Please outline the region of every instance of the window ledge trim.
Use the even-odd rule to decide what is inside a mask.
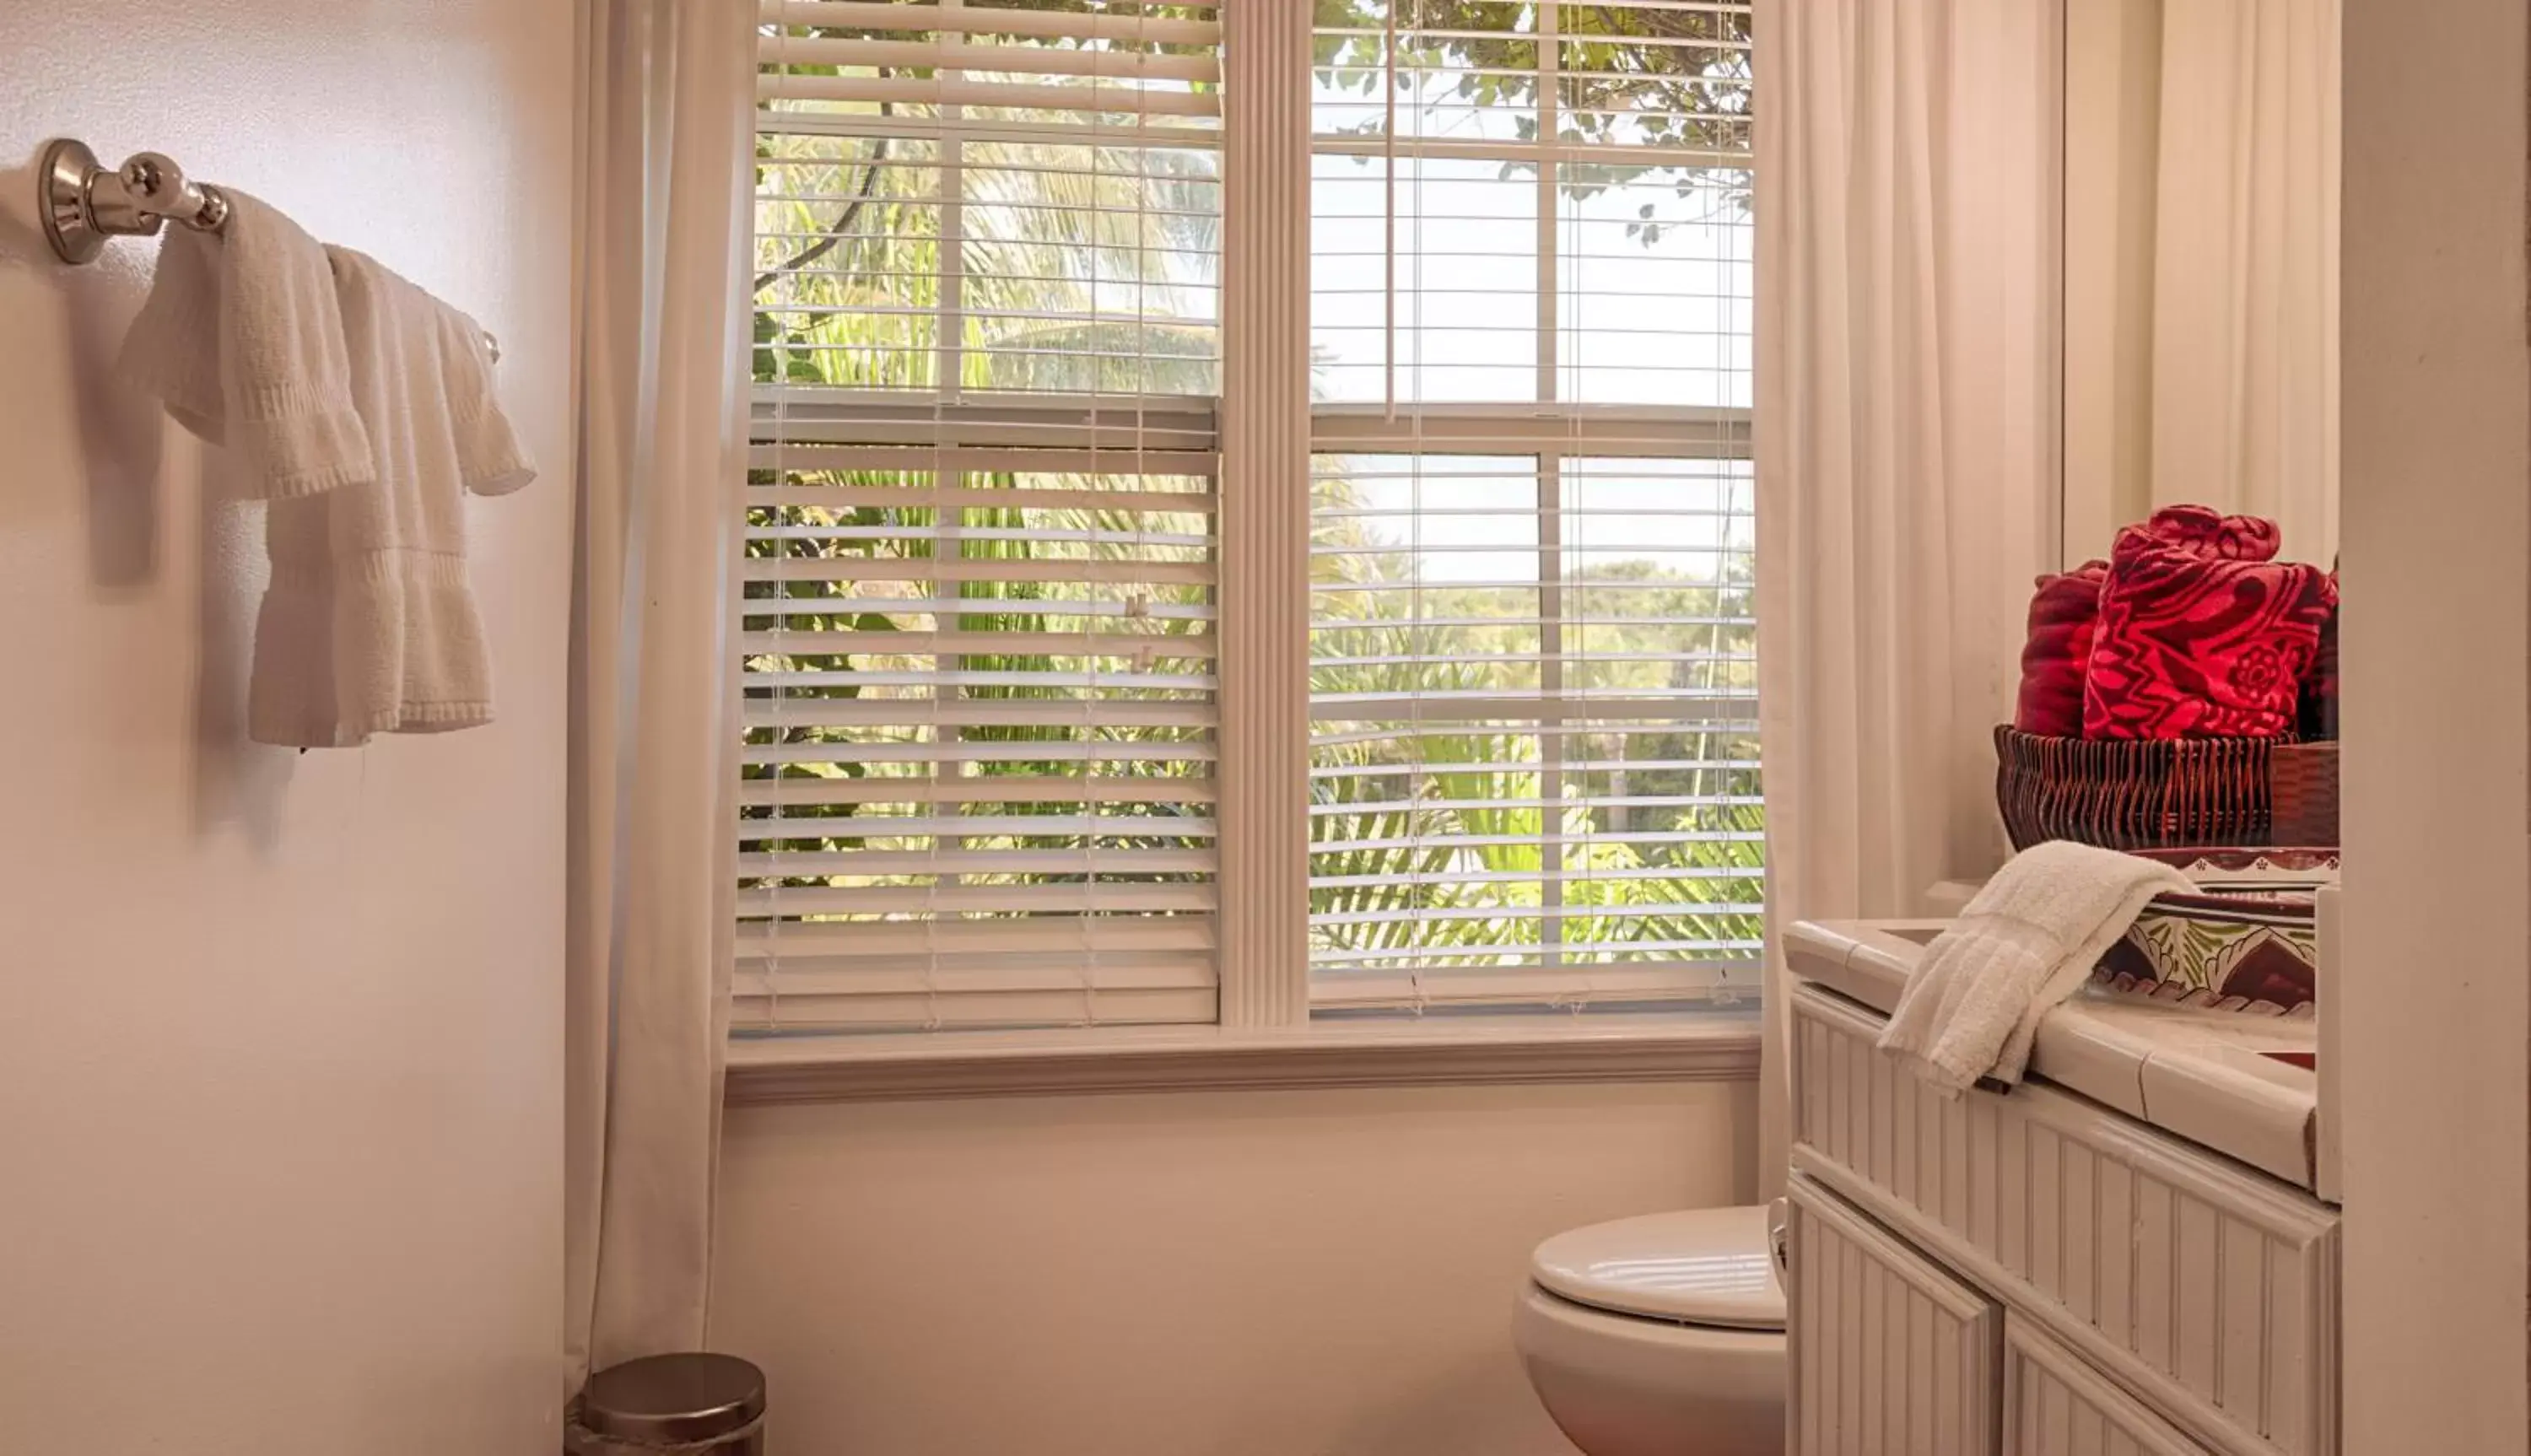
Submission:
[[[729,1046],[725,1088],[730,1105],[1073,1094],[1559,1083],[1755,1081],[1759,1072],[1758,1017],[1647,1017],[1584,1026],[1552,1013],[1511,1024],[1362,1023],[1287,1030],[1189,1027],[737,1040]]]

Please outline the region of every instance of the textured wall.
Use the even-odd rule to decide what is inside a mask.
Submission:
[[[203,0],[0,4],[0,1350],[1,1449],[330,1456],[343,1451],[549,1456],[558,1424],[563,686],[570,540],[567,322],[573,17],[565,0]],[[218,501],[199,450],[107,373],[155,246],[123,242],[96,267],[61,267],[33,229],[31,166],[44,138],[82,136],[111,160],[146,147],[280,204],[323,237],[361,248],[471,310],[501,336],[505,397],[546,475],[522,496],[469,502],[476,575],[500,686],[499,722],[475,732],[302,756],[241,742],[245,667],[263,556],[255,509]]]
[[[766,1366],[782,1451],[1035,1456],[1572,1456],[1533,1397],[1510,1343],[1510,1315],[1536,1242],[1562,1229],[1631,1213],[1746,1201],[1755,1131],[1755,1085],[1747,1083],[1200,1093],[734,1108],[725,1149],[712,1341]]]

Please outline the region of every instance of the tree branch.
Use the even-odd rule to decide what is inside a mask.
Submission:
[[[873,151],[867,164],[868,168],[852,200],[841,211],[819,239],[755,279],[754,292],[759,293],[784,276],[807,267],[835,249],[850,233],[874,195],[877,180],[888,157],[889,138],[875,138]]]

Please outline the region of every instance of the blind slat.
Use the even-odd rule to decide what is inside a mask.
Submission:
[[[1137,874],[1210,875],[1217,866],[1211,850],[967,850],[921,852],[849,850],[744,853],[738,858],[741,878],[821,875],[975,875],[1027,874],[1074,876],[1096,873],[1119,875]]]
[[[1020,143],[1116,143],[1138,147],[1215,148],[1220,143],[1216,125],[1208,117],[1167,124],[1143,115],[1047,123],[999,113],[985,118],[953,114],[947,117],[913,115],[903,112],[784,110],[759,113],[759,135],[770,136],[939,140],[945,139]]]
[[[1308,882],[1315,888],[1328,889],[1373,886],[1405,890],[1431,886],[1454,888],[1483,884],[1555,884],[1656,879],[1679,884],[1763,878],[1764,867],[1728,868],[1724,867],[1689,868],[1663,864],[1626,868],[1558,868],[1509,871],[1470,870],[1362,874],[1312,874]]]
[[[1703,915],[1748,915],[1763,911],[1763,904],[1754,902],[1713,902],[1689,904],[1670,904],[1656,908],[1613,909],[1596,906],[1504,908],[1492,906],[1466,908],[1435,907],[1394,911],[1322,913],[1321,924],[1362,925],[1418,924],[1430,921],[1479,921],[1498,925],[1507,924]],[[1623,948],[1641,949],[1644,943],[1628,941]],[[1568,952],[1579,948],[1569,944],[1562,947]]]
[[[991,775],[982,777],[947,779],[928,777],[853,777],[752,781],[742,786],[742,807],[810,806],[885,803],[930,804],[1108,802],[1142,804],[1213,802],[1216,792],[1211,780],[1186,777],[1153,777]]]
[[[1006,920],[842,922],[786,925],[774,931],[741,926],[735,950],[742,962],[759,962],[776,955],[785,960],[893,958],[930,952],[970,955],[1001,951],[1042,956],[1071,948],[1090,952],[1205,951],[1212,948],[1211,922],[1206,916],[1158,916],[1137,917],[1035,915]]]
[[[1218,116],[1220,108],[1217,93],[1176,91],[1110,84],[1066,85],[941,79],[911,79],[792,74],[758,78],[759,99],[947,105],[1032,111],[1081,112],[1093,115]]]
[[[1167,728],[1210,729],[1216,721],[1212,703],[1180,703],[1110,700],[1040,702],[1014,700],[868,699],[817,698],[781,700],[749,699],[742,707],[743,724],[750,728],[833,728],[893,725],[955,727],[1018,727],[1115,730]]]
[[[1387,836],[1369,834],[1351,838],[1314,838],[1309,842],[1312,856],[1397,850],[1418,851],[1440,850],[1459,853],[1490,849],[1528,848],[1552,849],[1621,845],[1764,844],[1762,831],[1687,830],[1667,828],[1638,832],[1616,831],[1568,832],[1552,831],[1495,833],[1466,832]],[[1373,819],[1394,816],[1386,812],[1361,815]],[[1455,811],[1456,806],[1444,804],[1437,807]]]
[[[1547,966],[1551,960],[1563,960],[1571,965],[1614,965],[1662,952],[1709,957],[1750,957],[1765,945],[1758,937],[1687,937],[1683,939],[1572,939],[1554,943],[1554,950],[1534,954],[1534,962]],[[1314,950],[1310,956],[1315,965],[1430,965],[1465,968],[1498,965],[1498,957],[1456,944],[1434,948],[1427,944],[1387,955],[1364,955],[1356,950]]]
[[[1146,987],[1103,983],[1096,987],[1013,990],[975,986],[951,977],[932,989],[848,995],[805,993],[772,994],[760,981],[739,980],[734,989],[731,1026],[735,1034],[820,1032],[862,1034],[1204,1024],[1216,1020],[1218,996],[1211,985]]]
[[[948,888],[893,885],[762,888],[742,892],[737,903],[741,919],[783,914],[814,916],[817,915],[1092,914],[1151,912],[1211,912],[1218,900],[1210,883],[1069,883],[1023,885],[999,884]]]
[[[740,609],[749,618],[789,618],[830,616],[849,610],[864,616],[873,609],[905,616],[963,617],[993,614],[995,604],[990,598],[888,596],[881,607],[870,600],[845,597],[762,596],[742,599]],[[1187,603],[1152,600],[1143,596],[1121,595],[1112,599],[1053,598],[1013,598],[1024,605],[1010,607],[1010,614],[1041,618],[1112,618],[1210,622],[1216,613],[1209,602]],[[853,631],[853,627],[816,628],[794,626],[789,629],[803,639],[823,631]]]
[[[1174,80],[1219,84],[1219,62],[1207,55],[1162,54],[1097,49],[1068,49],[1013,44],[981,45],[944,41],[914,41],[793,37],[781,41],[776,59],[784,66],[806,64],[850,67],[943,69],[1004,75],[1051,75]]]
[[[997,449],[960,446],[879,447],[812,444],[788,437],[781,445],[757,445],[750,449],[750,467],[764,470],[944,474],[1037,474],[1100,473],[1097,468],[1104,462],[1134,476],[1214,476],[1219,458],[1208,452],[1128,449],[1110,463],[1077,450]]]
[[[801,631],[742,633],[740,653],[750,656],[818,657],[845,654],[914,653],[961,656],[993,653],[1130,658],[1147,653],[1154,660],[1210,661],[1216,653],[1215,640],[1210,633],[988,632]]]
[[[1498,692],[1443,690],[1426,694],[1378,693],[1314,695],[1310,715],[1317,722],[1402,722],[1417,719],[1455,723],[1577,720],[1612,724],[1628,721],[1703,727],[1715,723],[1756,723],[1759,702],[1754,695],[1718,695],[1690,688],[1667,694],[1639,689],[1621,694],[1522,695]]]
[[[888,484],[754,486],[748,490],[748,504],[766,507],[787,506],[919,510],[1019,509],[1212,514],[1216,505],[1210,492],[1074,488],[998,489]],[[1105,474],[1112,463],[1083,456],[1072,463],[1077,472]],[[823,474],[829,467],[813,463],[790,468],[808,474]]]
[[[1144,561],[939,557],[838,556],[748,558],[740,578],[747,582],[948,581],[982,583],[1095,583],[1152,585],[1178,584],[1210,586],[1215,576],[1209,563]],[[970,602],[969,611],[1059,609],[1062,603],[1011,598],[1001,602]],[[939,532],[930,538],[954,546],[954,532]]]
[[[1517,966],[1506,968],[1464,968],[1414,975],[1393,971],[1353,970],[1322,963],[1315,968],[1313,1004],[1330,1009],[1413,1011],[1440,1004],[1575,1006],[1613,1002],[1709,1004],[1726,996],[1754,997],[1758,990],[1748,968],[1719,965],[1685,965],[1627,967]]]
[[[1754,757],[1730,758],[1646,758],[1564,759],[1559,766],[1566,772],[1661,772],[1706,769],[1754,769],[1761,761]],[[1419,777],[1450,772],[1487,769],[1491,766],[1482,763],[1462,765],[1441,761],[1418,763],[1351,764],[1314,767],[1311,772],[1313,780],[1355,780],[1375,778]]]
[[[750,744],[742,750],[743,761],[753,764],[813,762],[829,765],[886,763],[946,763],[953,764],[1075,762],[1211,762],[1217,755],[1210,742],[1074,741],[1065,742],[961,742],[950,744],[914,741],[849,742],[819,741],[803,744]]]
[[[1642,795],[1562,795],[1555,802],[1563,811],[1742,805],[1753,806],[1763,804],[1763,796],[1720,794]],[[1414,811],[1418,802],[1412,799],[1369,799],[1312,806],[1313,816],[1333,817]],[[1454,796],[1449,802],[1453,810],[1474,811],[1531,808],[1542,802],[1536,797],[1491,798],[1479,796]],[[1447,766],[1433,771],[1441,774],[1535,774],[1538,767],[1476,765],[1463,767]]]
[[[1212,979],[1206,956],[1179,951],[1114,950],[1093,962],[1055,952],[1035,956],[982,958],[972,964],[936,964],[919,957],[844,964],[813,964],[770,971],[772,962],[752,954],[741,957],[735,969],[735,985],[745,993],[869,997],[931,993],[1014,994],[1113,989],[1209,989]]]
[[[1136,814],[948,815],[934,816],[850,814],[790,817],[749,817],[740,819],[738,832],[741,843],[827,838],[866,840],[1001,838],[1060,838],[1210,839],[1214,831],[1209,819]],[[1084,856],[1095,855],[1096,849],[1083,849]]]
[[[1220,39],[1219,22],[1086,12],[1041,11],[993,7],[944,7],[939,5],[887,3],[883,0],[759,0],[759,17],[763,25],[786,28],[1024,35],[1057,38],[1137,41],[1176,45],[1216,45]],[[1170,0],[1179,9],[1211,9],[1212,0]],[[779,38],[766,47],[768,55],[778,55]]]

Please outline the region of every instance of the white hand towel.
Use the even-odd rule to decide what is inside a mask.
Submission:
[[[534,472],[498,406],[482,334],[474,321],[357,251],[330,249],[349,352],[352,394],[374,450],[370,483],[273,503],[266,518],[271,579],[259,615],[248,714],[250,735],[260,742],[309,747],[357,745],[375,732],[445,732],[490,721],[493,701],[488,653],[466,573],[465,493],[498,493],[524,486]]]
[[[2009,1085],[2020,1081],[2040,1020],[2075,991],[2153,896],[2167,891],[2187,892],[2193,884],[2175,869],[2142,858],[2066,842],[2046,842],[2024,851],[2004,866],[1970,901],[1959,918],[1930,944],[1878,1043],[1933,1085],[1955,1092],[1988,1076]]]
[[[175,418],[199,437],[239,452],[244,494],[253,498],[285,499],[366,482],[374,476],[370,443],[353,402],[346,345],[331,267],[321,246],[283,214],[245,193],[227,191],[231,214],[218,238],[173,224],[165,227],[153,288],[128,333],[119,366],[125,377],[162,398]]]

